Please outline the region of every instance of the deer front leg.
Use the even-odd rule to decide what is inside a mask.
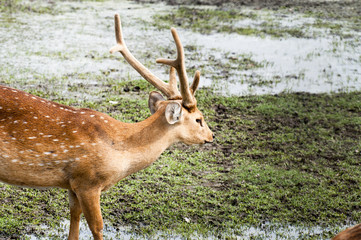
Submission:
[[[79,192],[77,192],[77,197],[79,201],[80,205],[85,217],[91,231],[95,240],[103,240],[103,221],[101,213],[100,204],[100,197],[101,191],[97,189],[93,190],[86,189]]]
[[[71,219],[70,220],[70,227],[68,240],[78,240],[79,238],[79,228],[80,216],[82,212],[82,210],[80,204],[76,195],[73,191],[69,190],[69,202]]]

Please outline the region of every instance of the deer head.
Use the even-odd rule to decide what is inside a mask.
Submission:
[[[188,79],[185,64],[183,47],[177,32],[175,28],[171,28],[171,32],[176,45],[177,55],[177,59],[157,59],[155,62],[170,65],[170,70],[169,83],[164,82],[153,74],[136,59],[128,49],[123,38],[120,18],[118,14],[115,15],[115,32],[117,44],[109,51],[113,53],[117,51],[121,53],[129,64],[142,75],[144,79],[150,83],[166,96],[167,100],[158,92],[151,92],[149,98],[149,107],[152,114],[162,109],[169,125],[174,125],[179,135],[179,140],[187,144],[201,144],[213,141],[213,134],[206,123],[202,114],[198,109],[195,94],[199,84],[200,76],[200,72],[196,71],[192,85],[189,87]],[[177,82],[175,70],[178,72],[180,87],[180,93],[177,88]]]

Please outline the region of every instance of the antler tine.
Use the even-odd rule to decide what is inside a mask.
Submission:
[[[113,54],[113,53],[118,51],[121,52],[124,45],[126,49],[126,47],[123,38],[121,28],[121,23],[119,14],[115,14],[115,32],[116,40],[117,44],[110,49],[110,53]]]
[[[180,89],[183,100],[182,102],[185,107],[190,109],[196,106],[196,100],[189,87],[187,74],[186,71],[184,57],[184,52],[183,47],[178,34],[175,28],[171,28],[171,32],[176,45],[177,51],[177,58],[175,59],[164,59],[164,58],[155,60],[157,63],[161,63],[172,66],[173,67],[177,70],[180,82]],[[198,88],[199,79],[199,75],[197,78],[195,75],[195,79],[198,83],[197,82],[191,85],[195,88],[194,89],[192,88],[193,93],[195,93],[197,86]]]
[[[200,71],[197,70],[195,73],[194,79],[190,87],[191,90],[193,95],[194,96],[199,84],[200,78]]]
[[[173,81],[169,84],[164,82],[153,74],[143,65],[136,59],[128,49],[123,38],[120,18],[118,14],[115,14],[114,21],[115,19],[115,32],[117,44],[110,49],[110,53],[120,52],[128,63],[146,80],[159,90],[169,99],[182,99],[182,97]]]
[[[175,70],[176,71],[174,67],[171,67],[170,69],[169,84],[169,85],[174,87],[177,88],[177,83],[176,74]]]

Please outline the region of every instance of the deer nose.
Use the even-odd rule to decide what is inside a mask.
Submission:
[[[206,139],[205,143],[212,143],[214,140],[215,136],[212,132],[212,139],[208,141]]]

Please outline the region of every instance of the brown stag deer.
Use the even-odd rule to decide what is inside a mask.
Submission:
[[[358,224],[343,231],[336,235],[332,240],[361,240],[361,224]]]
[[[79,239],[79,221],[82,212],[95,239],[103,239],[103,223],[100,205],[100,198],[101,192],[106,190],[125,177],[150,165],[173,143],[180,142],[187,144],[202,144],[213,141],[213,135],[197,106],[195,95],[198,86],[200,75],[197,70],[191,86],[189,88],[185,65],[183,48],[175,28],[171,29],[177,50],[177,56],[176,60],[160,59],[156,61],[171,66],[169,83],[164,82],[155,76],[136,59],[128,49],[123,39],[119,15],[115,14],[115,21],[116,45],[111,49],[111,53],[119,51],[130,65],[166,96],[166,101],[159,92],[151,92],[149,98],[149,107],[152,115],[144,121],[137,123],[126,123],[120,122],[103,113],[88,109],[79,109],[49,101],[22,91],[7,87],[0,87],[0,181],[13,185],[31,187],[56,187],[68,189],[71,220],[70,221],[69,239]],[[178,91],[175,69],[178,74],[180,84],[180,92]]]

